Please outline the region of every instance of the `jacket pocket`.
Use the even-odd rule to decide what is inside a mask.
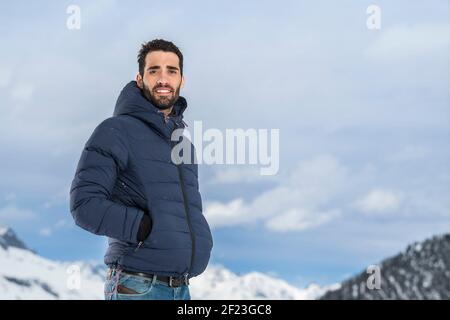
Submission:
[[[147,237],[142,241],[137,244],[134,249],[134,253],[135,253],[143,247],[146,245],[144,244],[151,242],[151,240],[154,234],[155,226],[155,220],[150,210],[149,210],[144,214],[148,214],[149,217],[151,221],[151,225],[150,230]]]
[[[136,197],[141,199],[145,201],[147,201],[147,200],[144,194],[135,188],[128,184],[122,180],[118,180],[120,181],[118,182],[120,187],[123,191],[124,193],[128,194],[132,197]]]

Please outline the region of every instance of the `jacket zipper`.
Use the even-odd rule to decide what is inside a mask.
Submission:
[[[137,246],[134,250],[134,252],[138,252],[137,251],[141,246],[143,246],[143,243],[145,242],[141,241],[140,241]]]
[[[191,258],[190,265],[187,273],[184,274],[185,282],[189,283],[188,282],[189,276],[191,272],[193,264],[195,252],[195,247],[196,243],[191,222],[190,217],[187,199],[185,188],[184,179],[181,169],[180,164],[176,164],[179,176],[181,189],[183,198],[183,202],[184,206],[190,234],[191,238],[192,245]],[[187,124],[181,119],[181,123],[175,121],[175,129],[181,128],[183,123],[187,128]],[[171,141],[171,139],[168,139],[169,144],[172,148],[176,145],[176,141]]]
[[[191,272],[191,271],[193,263],[195,250],[195,244],[196,244],[194,235],[192,230],[192,226],[189,213],[185,188],[184,183],[184,179],[179,165],[177,165],[177,167],[179,175],[181,188],[183,196],[183,201],[185,209],[185,211],[188,223],[192,244],[191,260],[190,265],[188,272],[189,273],[184,276],[187,277]]]
[[[178,172],[180,181],[180,185],[183,197],[183,202],[186,216],[190,233],[192,244],[191,258],[190,265],[188,271],[184,276],[187,281],[189,275],[191,272],[193,264],[195,251],[195,247],[196,243],[190,218],[189,210],[185,188],[184,179],[181,169],[180,164],[176,164],[176,165]],[[173,145],[177,144],[174,141]]]

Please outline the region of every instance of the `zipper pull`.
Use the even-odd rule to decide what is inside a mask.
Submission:
[[[143,245],[143,241],[140,241],[137,247],[135,248],[134,252],[138,252],[136,251]]]

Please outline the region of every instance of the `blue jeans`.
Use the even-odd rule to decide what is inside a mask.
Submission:
[[[158,280],[154,276],[153,279],[144,277],[122,273],[120,269],[115,269],[110,277],[106,278],[104,289],[105,300],[191,300],[189,289],[189,286],[185,284],[178,287],[170,287],[165,283]],[[118,289],[118,284],[137,293],[120,293]]]

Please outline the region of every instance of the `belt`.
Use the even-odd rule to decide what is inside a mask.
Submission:
[[[138,276],[142,277],[147,278],[152,281],[155,276],[156,280],[160,281],[167,285],[171,287],[178,287],[184,285],[184,284],[189,285],[189,279],[186,274],[186,276],[182,278],[176,277],[159,275],[147,273],[130,271],[131,270],[122,269],[121,273]],[[110,278],[115,269],[110,268],[107,273],[107,277]]]

